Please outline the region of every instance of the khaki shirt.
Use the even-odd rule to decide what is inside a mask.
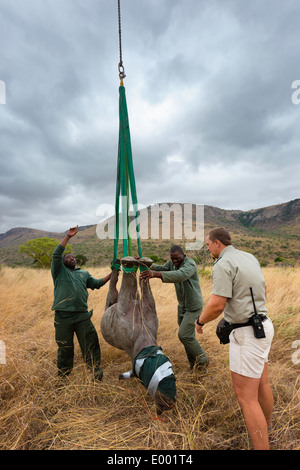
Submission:
[[[214,265],[212,273],[213,285],[212,294],[228,298],[226,304],[224,311],[224,319],[230,323],[245,323],[254,314],[254,309],[250,289],[252,287],[257,313],[265,315],[267,311],[265,304],[265,280],[258,260],[251,254],[237,249],[230,245],[223,250]]]

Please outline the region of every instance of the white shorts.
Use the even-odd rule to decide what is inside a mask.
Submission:
[[[249,326],[238,328],[232,331],[230,335],[229,354],[229,362],[230,370],[241,375],[253,378],[260,378],[262,374],[265,364],[268,360],[268,356],[273,338],[274,334],[274,330],[272,322],[268,317],[263,323],[265,333],[266,337],[258,339],[254,337],[253,327]]]

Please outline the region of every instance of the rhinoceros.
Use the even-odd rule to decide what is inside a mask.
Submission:
[[[101,322],[101,330],[103,337],[110,345],[126,352],[132,360],[132,370],[120,375],[119,379],[138,377],[154,399],[156,406],[156,411],[158,415],[174,407],[176,400],[176,388],[175,377],[170,360],[157,345],[158,318],[154,299],[149,282],[139,279],[139,290],[136,265],[145,269],[151,266],[152,260],[148,258],[138,258],[127,256],[119,261],[123,268],[121,287],[118,293],[117,286],[120,270],[113,268],[111,276],[105,309]]]

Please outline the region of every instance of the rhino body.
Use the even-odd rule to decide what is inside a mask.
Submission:
[[[131,357],[132,363],[142,350],[157,345],[158,320],[154,298],[151,290],[150,283],[139,279],[139,283],[140,291],[138,288],[138,281],[136,272],[123,272],[120,293],[117,289],[117,284],[119,276],[119,270],[113,269],[110,281],[105,310],[101,322],[101,331],[104,338],[110,345],[126,352]],[[173,407],[176,402],[157,390],[154,396],[158,414]],[[152,260],[145,258],[137,260],[131,257],[126,257],[121,260],[121,264],[126,268],[132,268],[136,263],[148,267],[152,265]]]

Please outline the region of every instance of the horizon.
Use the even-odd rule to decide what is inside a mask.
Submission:
[[[192,203],[189,205],[198,206],[211,207],[217,209],[228,212],[245,212],[245,213],[258,210],[265,209],[277,206],[281,206],[299,200],[300,198],[297,198],[277,204],[272,204],[267,206],[249,209],[250,210],[230,209],[224,209],[220,207],[209,205],[211,204],[200,204]],[[5,234],[12,230],[17,229],[23,229],[34,230],[51,233],[59,234],[63,234],[70,228],[68,227],[63,230],[50,230],[46,229],[27,226],[16,226],[10,228],[5,232],[0,233],[0,236]],[[100,221],[94,223],[88,224],[78,225],[78,229],[86,228],[99,225],[97,224],[102,224],[110,219],[115,216],[113,214]],[[142,211],[157,204],[161,205],[166,204],[186,204],[179,202],[162,202],[160,203],[149,204],[147,207],[142,207],[140,210]],[[105,208],[107,209],[108,204],[105,204]]]

